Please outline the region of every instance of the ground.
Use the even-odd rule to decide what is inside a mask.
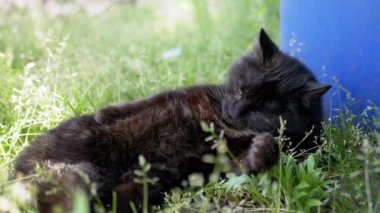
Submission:
[[[36,137],[69,117],[92,112],[108,104],[131,100],[149,96],[163,90],[197,84],[222,82],[230,64],[250,48],[260,28],[264,28],[278,42],[278,1],[241,0],[207,1],[198,0],[158,1],[88,1],[84,0],[4,1],[0,3],[0,80],[1,84],[0,101],[0,212],[35,211],[33,203],[27,202],[33,195],[17,180],[10,180],[7,176],[11,173],[14,157]],[[222,181],[205,185],[197,175],[189,176],[189,186],[184,190],[174,190],[167,195],[167,202],[159,209],[164,212],[257,211],[281,212],[285,211],[308,212],[378,212],[380,201],[379,191],[380,169],[380,136],[373,127],[379,128],[379,109],[371,105],[368,109],[376,116],[353,115],[343,107],[340,111],[339,122],[332,124],[327,119],[323,136],[324,144],[317,153],[310,155],[304,162],[297,162],[289,155],[283,154],[278,165],[269,172],[255,177],[230,175]],[[79,194],[76,198],[76,211],[81,212],[87,211],[82,198]],[[223,141],[216,136],[215,141]]]

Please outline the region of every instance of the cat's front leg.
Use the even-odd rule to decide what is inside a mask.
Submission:
[[[236,158],[240,161],[243,171],[248,174],[257,174],[261,172],[265,171],[269,169],[276,164],[279,158],[279,146],[275,140],[272,134],[266,132],[264,133],[258,133],[252,140],[252,142],[249,148],[245,150]],[[234,173],[240,174],[242,173],[241,168],[236,168]]]

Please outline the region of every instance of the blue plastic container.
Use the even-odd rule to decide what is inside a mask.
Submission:
[[[342,109],[342,106],[348,103],[350,110],[356,114],[361,114],[368,104],[368,100],[372,100],[377,106],[380,106],[380,0],[366,0],[362,1],[354,0],[281,0],[280,13],[280,34],[282,50],[300,59],[314,72],[321,82],[333,84],[333,88],[325,98],[325,115],[330,116],[336,114],[336,109]],[[347,97],[341,86],[351,93],[353,100],[347,102]]]

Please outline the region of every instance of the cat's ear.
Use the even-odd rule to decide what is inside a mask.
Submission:
[[[277,46],[270,38],[263,28],[261,28],[258,38],[252,49],[252,53],[253,55],[259,63],[264,64],[271,60],[276,54],[280,52],[279,48]]]
[[[319,98],[327,92],[331,87],[331,85],[325,84],[321,84],[314,82],[308,82],[304,87],[299,93],[299,94],[302,99],[304,105],[308,107],[309,107],[311,103],[315,100]]]

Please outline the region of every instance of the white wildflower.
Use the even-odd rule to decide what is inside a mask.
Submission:
[[[30,199],[31,197],[31,193],[26,189],[25,185],[20,182],[16,182],[16,183],[12,185],[11,190],[11,194],[18,200],[24,202]]]
[[[10,212],[11,208],[11,204],[10,200],[4,197],[0,197],[0,212]]]

